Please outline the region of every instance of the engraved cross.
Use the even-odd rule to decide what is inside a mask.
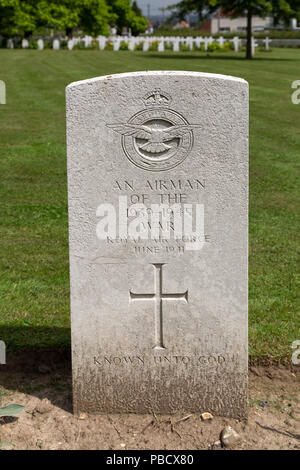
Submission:
[[[188,289],[183,293],[163,293],[163,278],[162,274],[164,262],[159,264],[153,264],[154,270],[154,294],[137,294],[130,291],[130,301],[141,300],[154,300],[155,304],[155,342],[154,349],[165,349],[163,342],[163,301],[166,300],[176,300],[174,299],[182,300],[186,302],[188,301]]]

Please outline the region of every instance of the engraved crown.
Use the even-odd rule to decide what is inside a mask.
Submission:
[[[143,100],[146,106],[164,106],[168,105],[171,101],[171,99],[170,95],[164,92],[163,93],[160,89],[156,89],[146,94],[143,98]]]

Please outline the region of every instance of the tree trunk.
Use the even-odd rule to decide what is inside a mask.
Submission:
[[[252,59],[252,12],[250,7],[248,8],[247,17],[247,46],[246,59]]]

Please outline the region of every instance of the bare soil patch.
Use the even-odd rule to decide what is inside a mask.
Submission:
[[[241,435],[241,441],[233,448],[238,449],[300,449],[300,368],[291,369],[284,366],[251,366],[249,378],[249,417],[247,423],[215,415],[212,421],[202,421],[200,414],[154,415],[82,415],[76,418],[72,413],[71,363],[68,351],[53,352],[42,351],[8,354],[7,365],[0,365],[0,389],[1,407],[11,403],[25,404],[25,409],[18,418],[0,418],[0,449],[50,449],[54,450],[87,449],[137,450],[142,449],[160,450],[165,449],[211,449],[222,450],[212,444],[219,440],[222,429],[227,425],[231,426]]]

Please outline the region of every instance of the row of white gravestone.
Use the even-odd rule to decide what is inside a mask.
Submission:
[[[108,38],[100,35],[97,39],[99,45],[99,49],[104,50],[108,43],[111,42],[114,51],[120,50],[121,44],[126,42],[128,45],[128,49],[132,51],[138,46],[142,44],[142,50],[147,52],[153,43],[158,43],[157,52],[164,52],[166,46],[173,49],[174,52],[179,52],[182,45],[184,45],[192,51],[194,47],[199,48],[203,45],[206,52],[208,50],[210,45],[217,42],[222,49],[226,42],[232,42],[234,46],[234,51],[239,52],[242,41],[237,35],[233,39],[227,40],[222,36],[216,39],[212,37],[151,37],[147,38],[141,37],[131,37],[119,36],[115,37],[111,40]],[[71,50],[79,43],[83,42],[85,47],[89,47],[92,43],[93,39],[91,36],[86,36],[82,39],[81,37],[69,39],[67,42],[68,49]],[[52,46],[55,51],[60,49],[60,39],[54,39]],[[266,51],[270,48],[271,39],[267,37],[263,40]],[[258,45],[258,43],[256,39],[252,37],[252,54],[255,54],[255,50]],[[38,39],[37,44],[39,51],[44,49],[44,39]],[[26,39],[22,39],[22,48],[25,49],[29,47],[29,41]],[[12,39],[7,40],[7,48],[14,48],[14,43]]]
[[[154,42],[158,43],[158,52],[165,52],[165,46],[172,47],[174,52],[179,52],[181,44],[186,46],[192,51],[194,47],[199,48],[204,44],[204,50],[207,51],[210,45],[217,42],[222,49],[226,42],[232,42],[234,46],[234,52],[239,52],[242,41],[237,35],[233,39],[227,40],[222,36],[216,39],[212,37],[204,37],[200,36],[196,37],[152,37],[148,38],[140,37],[134,37],[128,38],[120,36],[112,39],[113,50],[118,51],[122,43],[128,42],[128,50],[134,50],[136,46],[142,44],[143,51],[147,51]],[[98,39],[100,50],[104,50],[109,40],[105,37],[101,36]],[[266,50],[269,50],[271,40],[267,36],[263,41]],[[257,46],[260,44],[252,37],[252,53],[254,54]]]

